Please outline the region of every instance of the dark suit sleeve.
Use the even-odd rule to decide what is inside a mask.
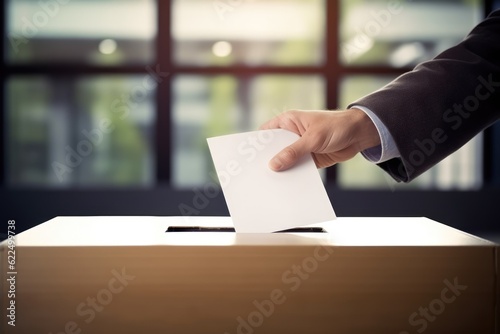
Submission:
[[[432,60],[420,64],[412,71],[401,76],[383,88],[351,104],[364,106],[372,110],[386,126],[393,137],[401,156],[378,165],[398,181],[408,182],[421,174],[458,149],[473,137],[500,118],[500,11],[495,11],[486,19],[473,29],[471,33],[458,45],[445,51]]]

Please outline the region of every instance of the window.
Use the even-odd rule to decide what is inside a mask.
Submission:
[[[7,61],[12,64],[69,63],[109,65],[134,64],[147,64],[154,61],[155,51],[156,23],[156,4],[154,0],[113,0],[91,1],[80,0],[60,1],[8,0],[6,14],[8,45],[5,54]]]
[[[7,177],[8,185],[32,186],[76,186],[80,187],[91,186],[133,185],[152,184],[154,165],[152,147],[152,130],[154,123],[154,112],[152,94],[148,93],[131,107],[114,96],[124,96],[137,87],[141,87],[141,77],[137,75],[121,75],[91,76],[71,78],[53,77],[39,75],[13,76],[6,82],[7,102],[7,117],[6,121],[8,138],[7,155]]]
[[[373,65],[398,68],[414,66],[420,62],[430,59],[442,51],[460,42],[464,37],[481,19],[483,15],[483,9],[480,1],[442,1],[394,1],[376,0],[368,2],[360,0],[342,0],[340,29],[341,49],[340,59],[344,65],[357,66]]]
[[[11,186],[34,187],[112,187],[153,185],[155,181],[155,164],[154,135],[156,108],[156,83],[145,81],[146,67],[154,62],[156,30],[156,3],[152,0],[59,1],[9,0],[6,5],[6,45],[4,56],[9,76],[4,79],[5,94],[6,160],[6,185]]]
[[[321,0],[276,0],[266,1],[262,0],[249,2],[241,1],[226,2],[222,1],[187,0],[173,0],[172,5],[172,35],[174,43],[173,62],[179,65],[216,66],[227,66],[238,64],[250,66],[269,65],[281,66],[288,65],[315,65],[322,64],[324,60],[325,16],[325,2]]]
[[[323,109],[345,108],[350,102],[378,88],[423,60],[428,59],[461,40],[482,17],[487,3],[479,0],[394,1],[380,0],[255,0],[251,1],[161,0],[46,1],[24,0],[8,0],[4,5],[2,84],[3,88],[3,126],[6,130],[1,147],[4,159],[2,181],[10,187],[67,188],[104,187],[149,187],[166,182],[178,189],[189,188],[214,179],[213,169],[205,139],[210,136],[253,130],[270,117],[289,109]],[[384,173],[360,157],[327,170],[326,180],[335,182],[342,188],[476,189],[483,184],[483,171],[492,166],[488,153],[483,158],[483,141],[495,136],[478,137],[452,156],[408,185],[397,185]]]

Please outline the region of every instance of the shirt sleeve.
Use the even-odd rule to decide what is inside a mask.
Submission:
[[[400,157],[400,154],[398,150],[394,140],[387,128],[379,118],[368,108],[358,105],[354,105],[350,108],[355,108],[361,110],[366,113],[368,117],[372,120],[379,134],[381,142],[381,145],[376,146],[368,149],[361,152],[364,158],[371,162],[376,164],[387,161],[394,158]]]

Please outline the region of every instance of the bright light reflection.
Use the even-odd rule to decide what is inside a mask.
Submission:
[[[423,43],[415,42],[413,43],[406,43],[401,45],[394,51],[390,57],[390,63],[395,67],[402,67],[410,65],[425,55],[425,47],[421,44]]]
[[[107,55],[111,54],[115,52],[117,48],[117,44],[115,40],[111,39],[105,39],[101,41],[99,45],[99,51],[103,54]]]
[[[215,43],[214,43],[212,47],[212,51],[216,57],[226,57],[230,55],[232,51],[232,45],[228,42],[224,41],[220,41]]]

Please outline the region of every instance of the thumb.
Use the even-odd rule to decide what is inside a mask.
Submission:
[[[310,151],[307,146],[307,142],[305,138],[301,136],[297,141],[285,148],[277,154],[270,160],[269,165],[270,168],[275,171],[282,171],[288,169],[297,163],[298,160],[304,155],[311,152]]]

